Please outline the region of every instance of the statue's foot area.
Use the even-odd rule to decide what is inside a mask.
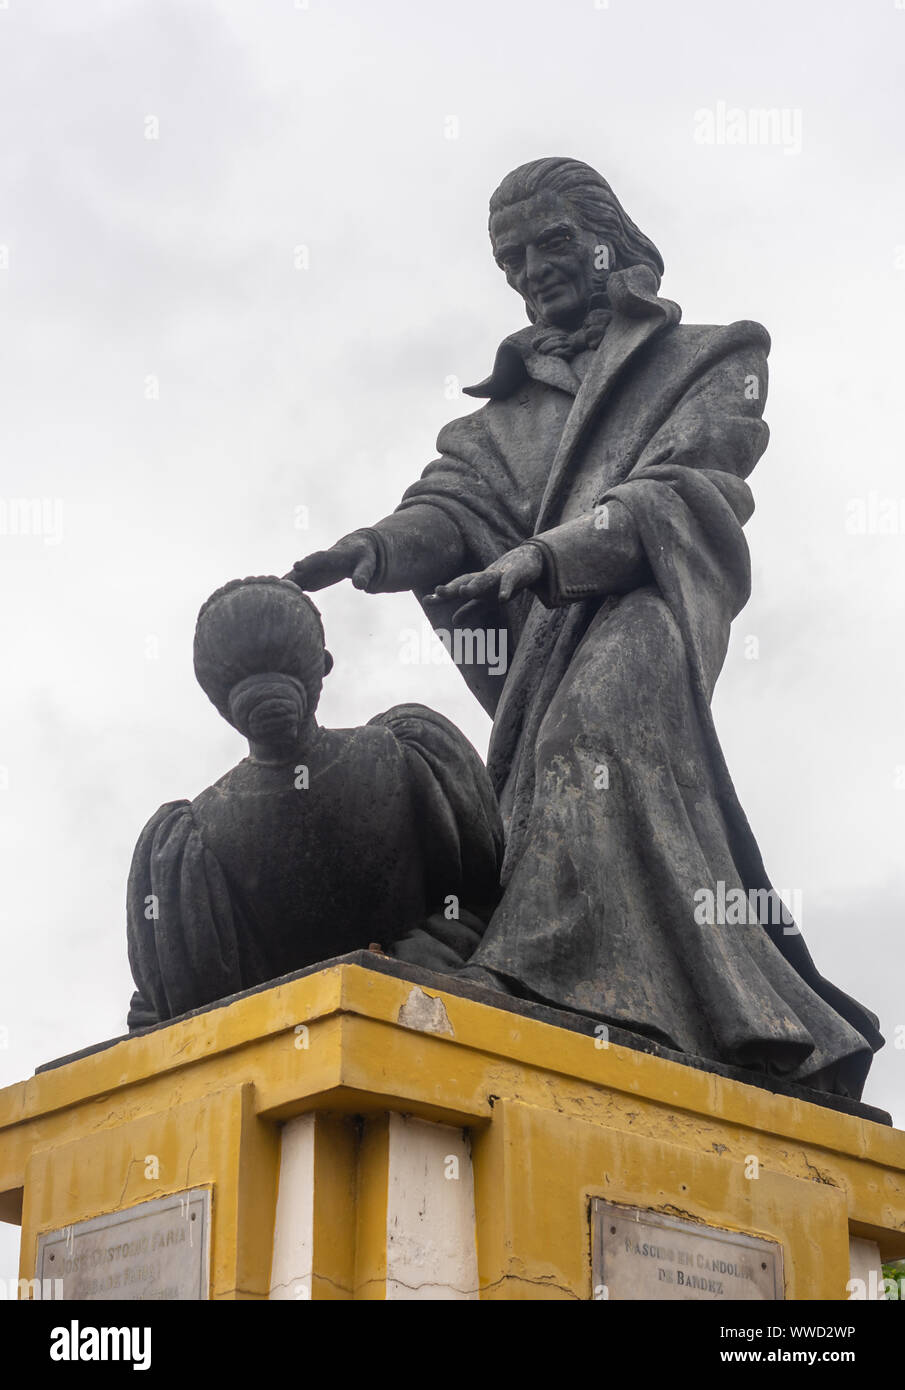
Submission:
[[[453,973],[456,979],[463,980],[487,989],[500,993],[511,995],[512,991],[501,977],[492,972],[478,965],[467,965]]]

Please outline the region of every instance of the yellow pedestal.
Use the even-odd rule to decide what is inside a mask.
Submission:
[[[905,1132],[832,1110],[352,964],[338,964],[68,1062],[0,1092],[0,1216],[22,1223],[21,1278],[33,1278],[40,1235],[169,1194],[202,1187],[211,1190],[210,1295],[213,1299],[478,1297],[492,1299],[592,1299],[590,1208],[593,1197],[779,1242],[787,1299],[845,1299],[853,1240],[873,1242],[884,1259],[905,1256]],[[424,1180],[431,1190],[419,1206],[415,1189]]]

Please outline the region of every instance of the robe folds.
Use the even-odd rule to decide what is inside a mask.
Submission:
[[[398,705],[359,729],[318,729],[311,747],[289,763],[265,764],[248,757],[195,799],[167,803],[156,812],[141,834],[133,856],[127,895],[128,951],[136,989],[129,1015],[129,1030],[152,1025],[323,960],[379,943],[389,955],[432,969],[455,970],[473,953],[497,897],[503,838],[498,807],[484,764],[456,726],[426,706]],[[458,917],[446,910],[454,898]]]
[[[723,758],[709,707],[734,619],[749,597],[750,565],[743,527],[754,507],[747,479],[766,445],[767,332],[749,320],[720,327],[681,324],[679,306],[657,296],[655,276],[643,266],[609,277],[613,318],[599,347],[568,363],[532,350],[532,328],[513,335],[500,348],[492,376],[472,393],[490,397],[486,405],[441,430],[438,454],[392,515],[370,528],[381,557],[371,592],[409,588],[414,567],[423,583],[426,556],[436,552],[438,584],[458,573],[481,569],[526,540],[542,549],[545,573],[532,590],[461,625],[494,629],[507,660],[482,661],[473,641],[462,640],[461,673],[494,722],[487,762],[507,830],[502,897],[472,961],[501,975],[516,992],[614,1023],[696,1056],[757,1069],[857,1098],[881,1038],[876,1017],[820,975],[798,929],[778,903]],[[641,564],[620,575],[609,525],[627,512]],[[453,602],[427,609],[431,622],[451,641]],[[750,904],[743,921],[719,909],[734,894]]]

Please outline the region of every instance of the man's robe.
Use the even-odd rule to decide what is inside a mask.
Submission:
[[[731,783],[709,708],[734,618],[749,596],[751,566],[742,529],[754,506],[746,479],[766,446],[767,332],[747,320],[724,327],[679,325],[679,306],[658,297],[653,272],[636,267],[609,277],[613,318],[598,349],[570,363],[532,350],[530,328],[504,341],[489,380],[472,392],[490,397],[485,407],[446,426],[437,440],[440,453],[391,516],[370,529],[381,559],[369,590],[427,589],[461,572],[481,569],[525,540],[540,547],[546,563],[536,590],[484,615],[482,624],[505,631],[509,667],[501,677],[487,663],[461,666],[463,676],[494,720],[488,762],[507,832],[503,896],[473,961],[502,975],[516,991],[635,1030],[689,1054],[769,1071],[817,1087],[858,1096],[880,1037],[875,1016],[820,976],[796,926],[780,915],[758,849]],[[735,889],[752,893],[746,921],[720,921],[720,906]],[[622,560],[616,522],[627,508],[639,558]],[[428,609],[433,626],[448,633],[455,603]]]

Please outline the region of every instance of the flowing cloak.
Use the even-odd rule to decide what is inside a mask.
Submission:
[[[430,968],[454,969],[472,953],[497,898],[503,839],[498,807],[484,764],[454,724],[422,705],[397,706],[357,729],[320,730],[303,763],[268,765],[247,758],[194,800],[164,804],[143,829],[134,853],[127,892],[128,951],[137,990],[128,1016],[131,1030],[167,1019],[330,957],[379,943],[390,953]]]
[[[406,493],[397,511],[371,529],[381,557],[371,592],[410,588],[413,550],[448,556],[451,527],[459,540],[456,573],[480,569],[525,540],[541,546],[547,564],[536,588],[486,615],[486,661],[470,632],[451,632],[454,604],[429,608],[428,616],[452,650],[467,654],[460,671],[494,721],[488,760],[507,832],[502,896],[473,961],[502,975],[516,991],[632,1029],[689,1054],[762,1070],[857,1097],[881,1038],[875,1016],[819,975],[801,935],[772,888],[725,764],[709,706],[726,652],[731,622],[749,596],[750,564],[742,528],[754,508],[747,478],[767,444],[768,430],[761,417],[766,390],[769,337],[760,325],[745,320],[725,327],[681,325],[679,306],[657,296],[654,274],[638,266],[609,278],[613,318],[598,349],[569,363],[531,349],[531,328],[503,341],[490,379],[470,392],[491,398],[481,409],[446,426],[438,438],[439,457]],[[620,594],[607,554],[606,503],[629,509],[644,563],[643,582]]]

